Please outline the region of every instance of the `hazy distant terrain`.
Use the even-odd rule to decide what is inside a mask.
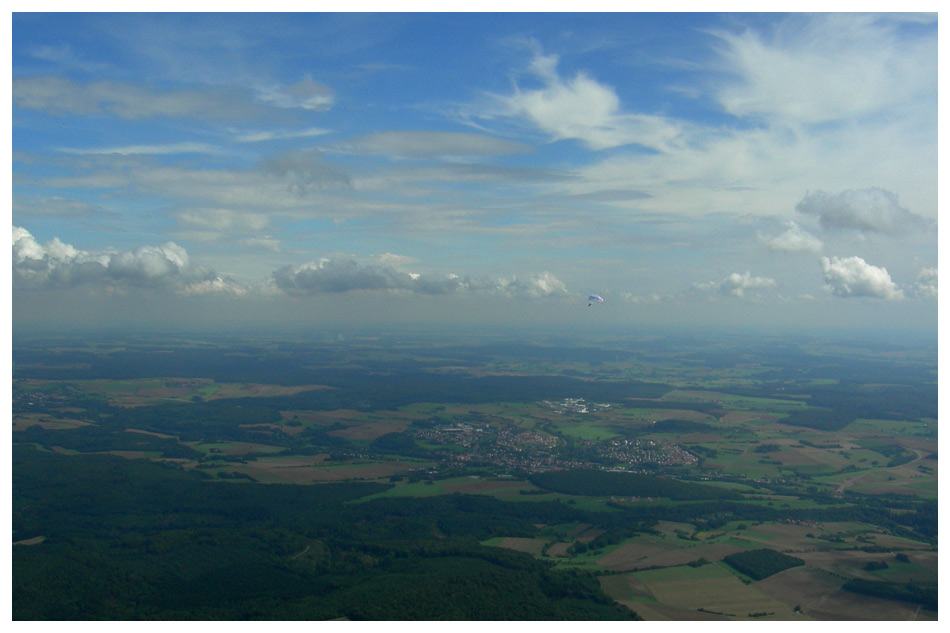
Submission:
[[[209,335],[77,337],[17,336],[13,346],[13,613],[15,619],[770,619],[937,619],[937,345],[903,341],[798,339],[780,336],[636,334],[597,337],[348,333],[320,338]]]

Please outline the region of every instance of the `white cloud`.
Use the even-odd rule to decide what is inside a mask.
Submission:
[[[64,288],[90,284],[113,290],[134,288],[164,288],[180,290],[194,284],[213,280],[217,278],[213,271],[193,265],[185,249],[171,241],[159,246],[144,246],[129,250],[106,250],[94,252],[80,250],[55,238],[44,245],[39,244],[27,230],[13,226],[13,281],[16,289]]]
[[[847,258],[829,257],[822,257],[820,261],[826,284],[825,289],[838,297],[870,297],[888,300],[898,300],[903,299],[903,293],[893,281],[885,268],[871,265],[860,257],[855,256]]]
[[[216,295],[229,295],[244,296],[247,292],[246,288],[230,280],[225,280],[218,276],[213,279],[196,282],[186,286],[182,289],[181,294],[187,296]]]
[[[252,132],[243,133],[235,136],[234,140],[243,143],[252,143],[299,138],[309,138],[329,134],[330,130],[312,127],[299,130],[276,130]]]
[[[759,235],[759,240],[769,248],[773,250],[788,252],[820,252],[823,246],[822,241],[802,229],[793,221],[786,222],[787,230],[778,236],[770,237]]]
[[[452,274],[440,275],[423,274],[403,271],[387,265],[363,264],[348,258],[324,258],[317,262],[312,262],[298,266],[286,266],[274,272],[272,276],[273,283],[287,294],[296,295],[313,295],[327,293],[343,293],[355,291],[397,291],[420,294],[443,295],[464,292],[488,293],[514,297],[535,298],[562,295],[567,292],[564,283],[548,272],[530,275],[525,279],[494,279]]]
[[[580,140],[592,149],[599,150],[635,143],[657,149],[665,148],[680,135],[680,127],[664,117],[645,114],[622,112],[619,98],[613,88],[600,83],[583,72],[577,72],[573,78],[564,79],[556,72],[559,59],[555,54],[546,56],[537,52],[528,70],[543,86],[539,88],[522,88],[516,85],[514,92],[508,95],[492,95],[502,109],[496,113],[484,113],[489,117],[498,115],[525,119],[555,140],[572,139]]]
[[[812,124],[853,119],[895,109],[905,110],[928,106],[936,96],[937,58],[936,31],[929,37],[904,38],[901,33],[900,22],[891,16],[831,13],[792,16],[775,26],[769,36],[751,29],[739,34],[716,31],[724,46],[721,52],[724,67],[738,79],[717,89],[717,98],[727,112],[740,116],[759,116],[792,124]]]
[[[334,104],[335,99],[333,90],[327,86],[308,80],[304,80],[288,86],[271,86],[259,89],[259,98],[266,103],[282,108],[299,108],[314,111],[325,111],[330,109]]]
[[[931,225],[928,221],[900,206],[898,196],[891,192],[878,188],[859,190],[847,190],[833,196],[822,191],[809,192],[796,206],[796,210],[804,214],[817,216],[822,227],[828,229],[852,229],[864,232],[873,232],[893,235],[926,228]]]
[[[711,290],[723,295],[741,298],[745,296],[746,291],[751,290],[758,290],[775,287],[776,283],[774,279],[763,277],[753,277],[749,271],[741,274],[737,273],[732,273],[724,279],[718,282],[714,281],[694,285],[694,289],[707,291]]]

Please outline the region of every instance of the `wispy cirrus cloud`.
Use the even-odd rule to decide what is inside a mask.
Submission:
[[[153,91],[128,82],[106,80],[82,83],[67,78],[52,76],[14,78],[12,91],[14,103],[18,107],[55,114],[96,115],[109,112],[122,119],[134,120],[157,117],[213,119],[246,117],[253,112],[253,108],[242,95],[225,89],[210,88],[164,91]]]
[[[933,102],[936,86],[936,38],[903,37],[901,27],[905,24],[899,15],[830,14],[792,15],[769,31],[748,29],[741,32],[712,31],[722,41],[720,70],[725,70],[736,79],[719,85],[714,94],[726,111],[737,116],[755,116],[796,124],[814,124],[873,115],[885,111],[924,107]]]
[[[502,139],[486,135],[456,132],[424,131],[384,131],[357,138],[347,144],[360,152],[374,153],[403,158],[458,157],[491,156],[523,153],[531,151],[532,147],[524,143]]]
[[[266,86],[258,89],[258,97],[261,101],[277,107],[289,109],[296,108],[320,112],[328,110],[334,105],[335,101],[334,91],[328,86],[309,80],[304,80],[287,86]]]
[[[79,155],[111,154],[124,156],[139,155],[164,155],[187,154],[224,154],[223,148],[209,144],[192,142],[145,145],[133,145],[97,148],[61,148],[57,151],[68,154]]]
[[[291,129],[268,130],[264,131],[237,133],[234,140],[240,143],[256,143],[280,140],[317,137],[331,133],[328,129],[311,127],[297,130]]]
[[[602,150],[636,143],[653,149],[665,149],[681,135],[682,130],[674,120],[657,115],[624,111],[616,91],[610,86],[598,81],[587,72],[579,71],[571,77],[562,77],[558,71],[559,56],[552,54],[544,55],[536,44],[536,52],[525,73],[535,82],[540,83],[540,87],[522,87],[516,84],[511,94],[490,94],[494,106],[482,110],[478,116],[488,119],[497,118],[521,119],[538,129],[553,141],[571,139],[580,141],[592,150]]]

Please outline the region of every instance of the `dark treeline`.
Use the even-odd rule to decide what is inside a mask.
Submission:
[[[764,548],[763,549],[749,550],[725,556],[723,561],[743,573],[756,580],[760,580],[790,568],[804,565],[805,561],[796,557],[790,556],[772,549]]]

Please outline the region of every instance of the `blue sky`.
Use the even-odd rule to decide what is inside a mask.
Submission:
[[[17,14],[12,19],[13,324],[240,326],[247,324],[608,324],[633,327],[649,324],[888,328],[937,331],[937,19],[923,14],[269,14]],[[590,292],[604,296],[605,304],[587,307]]]

